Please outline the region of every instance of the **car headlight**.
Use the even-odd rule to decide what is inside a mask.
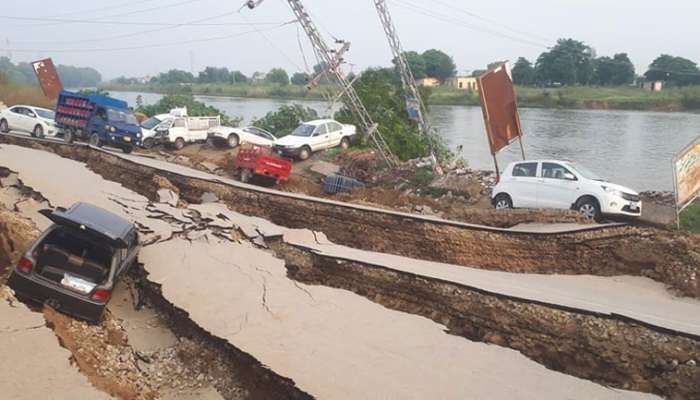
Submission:
[[[141,133],[137,133],[137,138],[139,138],[139,140],[142,136],[142,134]]]
[[[107,125],[106,127],[105,125],[105,129],[112,133],[116,132],[116,128],[112,126]]]
[[[601,186],[605,191],[607,193],[617,197],[623,197],[623,193],[620,191],[616,189],[606,186],[602,185],[604,186]]]

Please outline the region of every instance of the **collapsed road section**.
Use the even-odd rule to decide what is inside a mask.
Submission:
[[[106,179],[117,181],[153,200],[157,192],[152,182],[156,176],[166,177],[189,203],[199,203],[204,193],[213,195],[236,211],[264,218],[288,228],[312,227],[325,233],[332,241],[361,249],[466,266],[515,272],[611,275],[625,274],[646,276],[665,283],[686,296],[700,297],[700,281],[698,277],[700,240],[696,237],[646,228],[623,226],[588,226],[540,231],[528,231],[473,225],[337,202],[250,186],[187,168],[142,157],[122,155],[84,146],[68,146],[53,142],[33,140],[15,136],[0,135],[0,141],[49,151],[82,162]]]
[[[369,279],[362,288],[349,273],[344,279],[320,266],[309,274],[300,269],[309,267],[302,258],[319,252],[310,245],[293,241],[286,230],[260,218],[243,217],[219,202],[196,205],[179,204],[157,204],[87,170],[83,164],[45,152],[1,145],[0,155],[18,174],[16,186],[40,195],[56,207],[87,199],[139,224],[146,244],[141,260],[151,294],[210,336],[209,340],[226,342],[251,362],[271,368],[270,376],[290,377],[297,389],[319,398],[424,398],[429,397],[452,398],[654,398],[650,395],[608,389],[583,378],[620,388],[656,393],[675,398],[690,398],[697,393],[698,340],[661,325],[649,327],[637,321],[614,320],[605,315],[571,307],[564,319],[554,304],[537,304],[543,308],[525,314],[529,324],[515,319],[517,314],[536,301],[490,294],[490,307],[482,308],[483,314],[465,308],[441,309],[442,296],[458,303],[481,292],[462,283],[441,282],[442,278],[424,273],[420,279],[434,285],[435,294],[425,290],[415,294],[430,296],[423,309],[382,303],[381,297],[394,302],[393,290],[409,295],[400,275],[395,286],[382,287]],[[595,354],[611,336],[618,340],[632,333],[640,344],[610,348],[602,355]],[[275,256],[263,248],[286,236],[285,245],[291,248]],[[364,265],[363,258],[377,255],[367,254],[352,260],[368,277],[373,266]],[[673,315],[687,301],[678,299],[661,312]],[[17,208],[28,217],[37,219],[35,207]],[[50,177],[35,169],[36,162],[53,171]],[[159,179],[154,190],[171,185],[167,180]],[[640,355],[641,344],[650,345],[642,351],[652,354],[646,359]],[[595,369],[612,372],[606,377],[590,372]],[[312,242],[328,245],[318,233]],[[65,179],[75,183],[70,191],[65,190]],[[630,303],[634,301],[621,295],[614,300]],[[331,263],[342,264],[341,258],[327,257]],[[288,275],[315,284],[309,285],[290,279]],[[534,360],[570,376],[548,370]],[[454,318],[460,318],[461,332],[454,324]],[[523,285],[514,275],[513,285]],[[286,393],[297,393],[289,386]]]

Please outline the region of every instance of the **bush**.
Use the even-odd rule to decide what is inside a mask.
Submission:
[[[429,152],[429,142],[426,136],[420,134],[417,124],[410,119],[406,110],[406,98],[400,82],[395,76],[393,70],[383,69],[379,70],[366,70],[354,85],[358,94],[374,121],[379,123],[379,131],[393,153],[401,160],[407,160],[426,156]],[[338,121],[355,125],[362,130],[362,125],[350,108],[346,105],[334,116]],[[437,155],[444,160],[451,155],[438,135],[433,135],[433,143]]]
[[[216,108],[195,100],[193,96],[189,95],[168,95],[163,97],[160,101],[155,104],[138,107],[135,111],[151,116],[168,113],[175,108],[187,107],[189,116],[214,116],[221,115],[222,124],[235,127],[239,125],[242,119],[240,118],[230,118],[222,111]]]
[[[281,137],[290,133],[303,122],[318,119],[320,115],[313,109],[297,104],[290,105],[292,106],[284,105],[278,111],[270,112],[264,117],[253,122],[254,126],[264,129],[272,133],[277,137]]]

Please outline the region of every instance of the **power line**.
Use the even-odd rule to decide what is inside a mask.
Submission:
[[[148,45],[108,48],[78,49],[14,49],[0,48],[0,51],[9,51],[23,53],[94,53],[118,51],[132,50],[176,46],[187,44],[222,40],[240,37],[251,33],[262,32],[258,29],[245,31],[233,34],[196,39],[182,41],[153,44]],[[276,30],[288,24],[281,24],[281,25],[265,29],[264,31]]]
[[[555,41],[554,39],[543,36],[538,34],[515,29],[508,26],[497,21],[482,16],[471,11],[465,9],[446,2],[441,0],[431,0],[435,3],[441,4],[445,7],[450,8],[461,13],[482,21],[496,25],[515,33],[526,35],[541,40],[551,41]]]
[[[530,40],[516,37],[496,30],[472,25],[462,20],[443,14],[434,11],[412,3],[410,3],[404,0],[393,0],[392,3],[399,7],[413,11],[422,15],[426,16],[448,23],[475,31],[492,35],[530,45],[543,48],[548,49],[548,45]]]
[[[171,27],[178,26],[220,26],[241,25],[245,26],[250,25],[278,25],[280,22],[274,22],[246,23],[242,22],[224,23],[168,23],[152,22],[120,21],[107,21],[84,19],[64,19],[52,18],[30,17],[24,17],[0,15],[0,19],[35,21],[50,21],[59,24],[67,23],[84,24],[115,25],[127,25],[150,26],[167,26]],[[222,17],[228,15],[235,14],[235,12],[217,16]],[[214,19],[214,17],[210,17],[209,19]]]
[[[143,9],[135,10],[121,13],[98,17],[88,20],[93,21],[97,21],[131,15],[141,13],[147,13],[152,11],[161,10],[177,7],[179,6],[193,3],[202,1],[204,0],[185,0],[174,3],[170,3],[165,5]],[[65,22],[54,22],[56,23],[38,24],[32,24],[26,26],[33,28],[38,27],[53,26],[61,24]],[[144,1],[148,2],[149,0]]]
[[[146,34],[165,31],[187,26],[204,26],[209,24],[199,24],[205,21],[221,18],[228,16],[237,14],[236,10],[228,13],[219,14],[182,23],[171,24],[167,24],[163,27],[135,32],[104,37],[93,38],[77,40],[49,41],[15,41],[19,43],[42,43],[46,44],[75,43],[85,43],[96,42],[140,36]],[[240,23],[233,22],[229,23],[218,23],[213,26],[227,26],[242,25],[246,26],[257,25],[252,23]],[[279,25],[282,23],[278,22],[276,23],[265,23],[261,25]]]

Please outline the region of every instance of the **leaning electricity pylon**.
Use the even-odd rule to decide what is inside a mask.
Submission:
[[[407,110],[410,118],[417,123],[421,134],[426,136],[429,147],[429,154],[435,173],[439,175],[444,174],[435,153],[434,139],[432,135],[432,129],[427,118],[427,110],[421,96],[415,79],[407,60],[397,32],[389,11],[385,0],[374,0],[375,5],[390,46],[396,64],[398,69],[406,96]]]
[[[351,44],[345,41],[336,41],[343,46],[338,50],[333,50],[328,46],[303,6],[300,0],[287,0],[297,20],[304,30],[312,45],[315,52],[325,64],[325,70],[320,73],[333,76],[339,84],[347,106],[352,110],[360,122],[362,128],[390,167],[397,165],[397,160],[379,131],[378,124],[374,122],[354,88],[342,71],[343,56]],[[253,9],[260,5],[264,0],[250,0],[245,3],[248,8]]]

